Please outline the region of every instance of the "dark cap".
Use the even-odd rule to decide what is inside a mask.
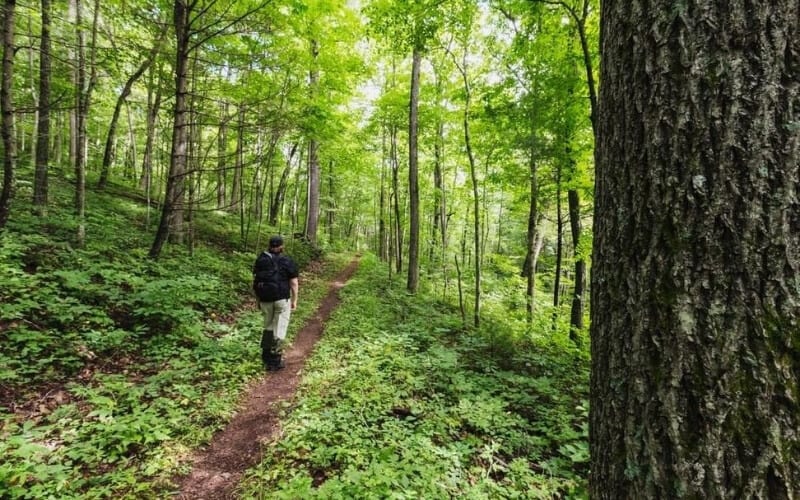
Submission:
[[[279,247],[283,245],[283,241],[282,237],[275,235],[277,236],[272,236],[269,241],[269,247],[271,248],[275,248]]]

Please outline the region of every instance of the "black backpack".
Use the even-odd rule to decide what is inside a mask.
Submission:
[[[254,267],[254,275],[253,288],[260,301],[265,302],[273,302],[285,298],[282,282],[279,261],[279,256],[271,254],[265,251],[256,260]]]

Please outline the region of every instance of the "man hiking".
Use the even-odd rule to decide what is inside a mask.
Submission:
[[[254,263],[253,272],[253,287],[259,303],[264,319],[264,328],[261,339],[262,359],[267,370],[276,371],[284,368],[285,364],[282,358],[282,350],[287,331],[291,310],[296,309],[299,286],[298,278],[299,274],[296,264],[291,258],[283,254],[283,239],[279,236],[272,236],[269,241],[269,249],[261,253]]]

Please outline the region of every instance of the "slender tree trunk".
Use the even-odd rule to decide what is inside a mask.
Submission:
[[[557,228],[556,255],[556,261],[553,291],[553,305],[554,309],[553,313],[554,329],[556,319],[558,315],[558,308],[560,304],[562,267],[563,259],[563,235],[564,229],[562,207],[561,174],[561,167],[557,166],[557,177],[556,181],[557,185],[556,198],[556,224]]]
[[[446,245],[446,198],[445,193],[444,178],[442,170],[443,131],[444,127],[443,123],[439,122],[436,126],[437,135],[434,145],[434,189],[435,189],[432,231],[432,241],[435,243],[438,238],[443,251]],[[431,260],[433,257],[433,250],[436,244],[431,244]]]
[[[136,172],[137,146],[133,112],[129,102],[126,102],[126,113],[128,129],[127,147],[125,173],[125,178],[129,180],[136,180]]]
[[[539,218],[538,205],[538,178],[536,157],[532,137],[529,160],[529,210],[527,232],[527,255],[526,259],[527,267],[524,271],[527,280],[526,293],[526,309],[528,324],[532,324],[535,305],[535,261],[534,256],[536,252],[536,237],[539,232],[537,224]]]
[[[571,306],[570,333],[570,338],[576,345],[581,346],[581,339],[579,333],[583,326],[583,314],[585,270],[585,261],[581,255],[579,246],[581,235],[580,206],[577,190],[571,189],[568,192],[568,206],[574,257],[575,258],[574,269],[575,274],[574,279],[574,292]]]
[[[298,167],[295,172],[294,186],[291,213],[292,233],[294,234],[299,224],[299,191],[303,162],[304,160],[303,155],[304,149],[300,149],[300,154],[298,160]]]
[[[114,142],[118,120],[122,107],[130,93],[133,86],[152,64],[156,57],[166,31],[165,29],[160,35],[148,55],[136,70],[128,79],[125,83],[117,99],[110,124],[106,139],[102,163],[100,176],[97,187],[99,189],[104,189],[108,182],[110,166],[113,162],[114,150]]]
[[[233,193],[231,199],[232,203],[232,207],[240,217],[240,225],[242,241],[245,242],[244,225],[244,191],[243,187],[244,171],[244,144],[245,122],[245,107],[240,103],[238,113],[237,136],[237,142],[234,169],[233,184]]]
[[[3,188],[0,194],[0,229],[6,226],[10,212],[10,205],[14,192],[14,175],[16,156],[16,150],[14,124],[14,112],[12,100],[14,51],[14,33],[16,0],[5,0],[3,4],[3,43],[2,82],[0,86],[0,113],[2,117],[1,131],[3,146]]]
[[[305,234],[312,244],[316,244],[319,221],[320,207],[320,170],[318,154],[318,142],[316,138],[316,130],[309,139],[308,172],[307,213],[306,215]],[[309,86],[312,99],[316,98],[318,84],[319,72],[316,66],[319,53],[318,41],[312,40],[311,45],[312,63],[313,67],[309,75]]]
[[[292,147],[277,188],[274,195],[270,208],[270,212],[269,219],[270,225],[277,226],[279,215],[280,215],[288,185],[288,181],[291,170],[293,159],[298,149],[299,143],[295,142]]]
[[[31,138],[31,150],[30,155],[34,169],[34,180],[35,178],[35,150],[38,136],[39,112],[40,111],[38,89],[36,83],[36,74],[34,60],[35,49],[32,41],[27,48],[29,81],[29,87],[32,105],[33,105],[33,114]],[[33,16],[27,16],[27,34],[30,40],[34,41],[33,25],[32,27]],[[24,147],[18,150],[18,155],[21,150],[25,154]],[[25,135],[24,131],[20,131],[23,138]],[[34,186],[34,194],[35,192],[35,184]]]
[[[51,69],[50,50],[51,46],[50,37],[50,0],[41,0],[41,35],[40,39],[38,109],[37,118],[35,156],[35,169],[33,203],[37,214],[41,216],[46,215],[48,200],[48,180],[50,131],[50,87]]]
[[[599,500],[627,498],[800,498],[800,204],[800,139],[797,120],[800,107],[800,2],[796,0],[737,2],[702,0],[686,3],[657,0],[644,9],[636,2],[610,0],[602,3],[603,60],[599,103],[591,313],[592,362],[590,419],[591,497]]]
[[[243,177],[241,157],[243,153],[244,113],[244,105],[240,104],[238,111],[237,139],[233,173],[230,212],[240,214],[243,204],[242,181]]]
[[[140,188],[146,191],[149,199],[150,191],[152,186],[153,162],[153,153],[157,119],[160,108],[162,92],[161,86],[160,68],[153,69],[151,68],[148,86],[148,101],[146,125],[145,149],[143,154],[142,171],[142,175],[140,181]],[[153,77],[154,72],[159,74],[159,76],[154,90]]]
[[[334,162],[329,160],[328,185],[328,192],[329,206],[327,215],[328,239],[329,243],[333,243],[334,239],[334,223],[336,207],[334,184]]]
[[[173,121],[172,147],[170,157],[170,164],[160,223],[152,246],[149,253],[150,258],[155,259],[159,257],[161,250],[169,235],[176,209],[183,202],[185,185],[184,181],[187,163],[188,131],[188,111],[187,100],[189,76],[190,28],[191,8],[195,3],[187,4],[185,0],[175,0],[174,7],[174,22],[177,42],[176,47],[176,85]]]
[[[475,284],[474,297],[474,324],[477,328],[480,323],[481,285],[481,240],[480,215],[480,200],[475,158],[472,148],[470,126],[471,89],[469,83],[468,77],[466,49],[461,64],[457,64],[463,80],[465,95],[465,100],[463,116],[463,125],[465,144],[470,170],[470,176],[473,198],[474,257]]]
[[[217,164],[216,197],[216,201],[217,209],[224,209],[226,201],[227,156],[227,135],[228,113],[228,102],[220,102],[220,125],[219,125],[217,149],[218,153]]]
[[[392,166],[392,182],[394,209],[394,242],[396,262],[396,271],[399,275],[402,271],[403,254],[402,253],[403,231],[399,199],[399,164],[397,148],[397,126],[393,124],[390,130],[390,155]]]
[[[86,124],[88,111],[89,85],[86,74],[85,47],[84,33],[82,23],[82,5],[80,0],[75,0],[76,18],[77,56],[76,108],[75,161],[74,165],[75,177],[75,191],[74,208],[78,220],[77,245],[82,248],[85,243],[85,214],[86,138]]]
[[[421,58],[421,52],[418,47],[414,47],[412,58],[412,69],[409,112],[409,185],[410,215],[409,219],[410,225],[408,263],[408,270],[407,289],[409,293],[416,293],[419,282],[419,243],[420,221],[418,170],[418,153],[417,149],[418,137],[418,112]]]
[[[382,143],[380,181],[379,206],[378,251],[380,258],[383,262],[388,262],[389,258],[388,242],[386,218],[387,213],[386,192],[385,184],[387,156],[388,153],[386,143],[386,127],[383,123],[382,130]]]

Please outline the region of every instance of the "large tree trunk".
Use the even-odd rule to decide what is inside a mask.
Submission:
[[[684,3],[662,0],[647,4],[610,0],[602,4],[602,71],[598,136],[591,317],[592,359],[590,433],[592,498],[601,499],[640,498],[800,498],[800,204],[800,137],[797,130],[800,94],[800,0],[759,1],[743,3],[706,0]]]
[[[39,67],[39,98],[37,118],[37,132],[35,150],[35,169],[33,203],[37,213],[41,215],[46,215],[48,199],[48,174],[50,131],[50,82],[51,72],[50,49],[50,0],[41,0],[41,29]]]
[[[176,51],[176,86],[173,122],[172,147],[170,157],[170,165],[160,223],[152,246],[149,253],[150,258],[157,259],[169,235],[176,208],[183,202],[185,185],[184,179],[187,165],[188,129],[188,111],[187,100],[189,76],[188,71],[189,66],[191,5],[187,5],[186,0],[176,0],[174,4],[174,22],[177,42]]]
[[[3,188],[0,194],[0,228],[4,227],[7,223],[10,210],[10,203],[14,193],[14,175],[16,151],[14,128],[14,113],[11,94],[13,83],[14,44],[15,9],[16,0],[5,0],[3,6],[3,42],[2,81],[0,85],[0,113],[2,117],[0,132],[3,145]]]
[[[308,167],[308,185],[307,208],[305,230],[305,234],[311,243],[316,244],[320,210],[320,170],[318,154],[318,149],[319,145],[317,139],[312,136],[309,140]],[[309,80],[310,91],[313,98],[316,94],[318,85],[319,71],[316,67],[319,50],[318,44],[316,40],[312,40],[311,45],[311,50],[314,68],[310,71]],[[311,135],[315,135],[314,131]]]
[[[415,46],[412,56],[412,70],[410,96],[409,111],[409,183],[410,214],[409,220],[410,226],[409,241],[407,289],[409,293],[416,293],[419,280],[419,242],[420,220],[418,174],[418,153],[417,149],[418,137],[418,112],[421,58],[421,51]]]

